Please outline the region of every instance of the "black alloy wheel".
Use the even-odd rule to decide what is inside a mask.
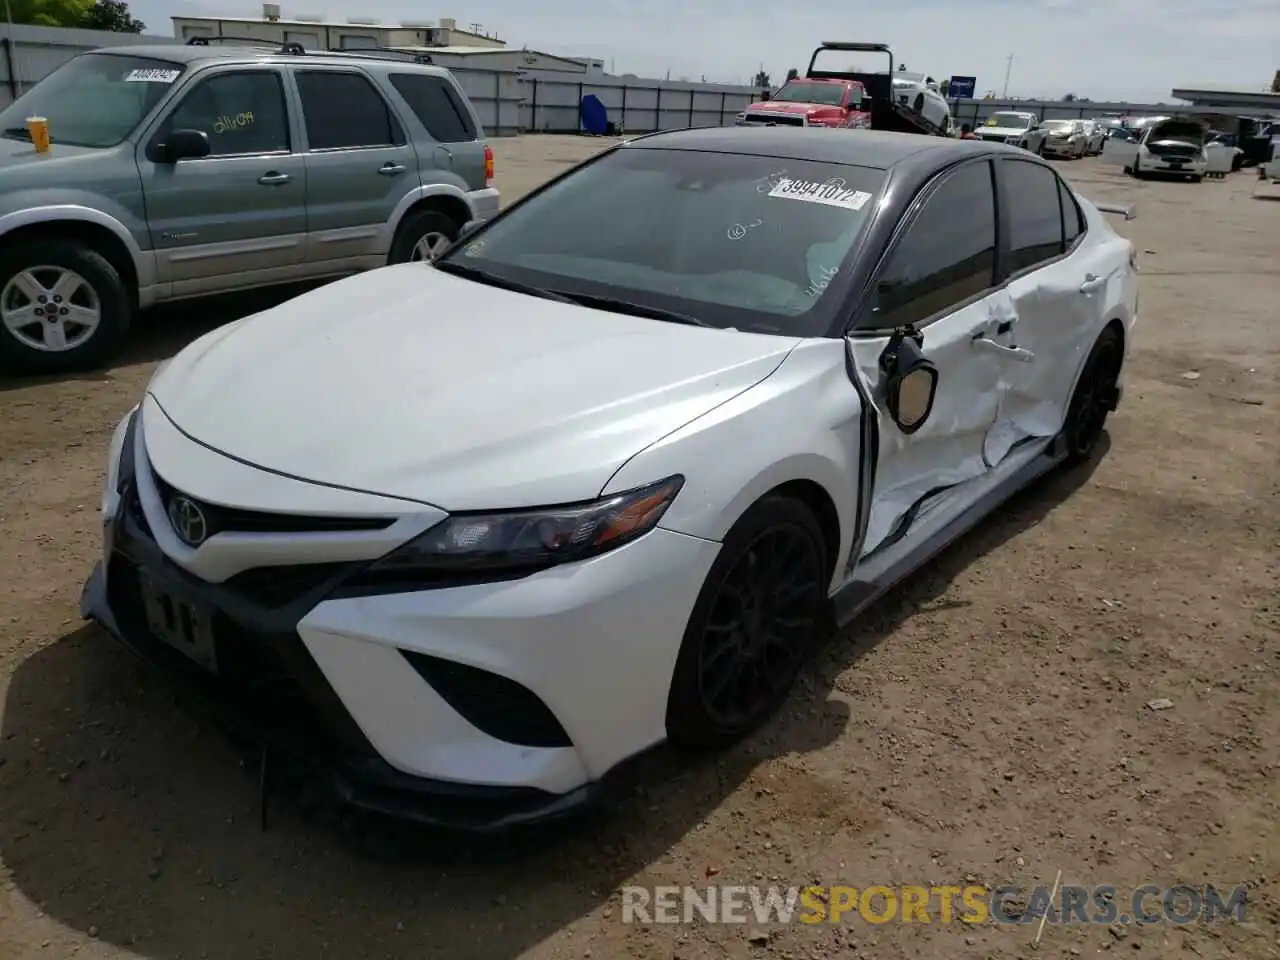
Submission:
[[[1120,335],[1112,328],[1108,327],[1097,340],[1083,370],[1069,409],[1066,427],[1066,436],[1069,459],[1077,462],[1087,459],[1093,452],[1101,436],[1108,415],[1115,408],[1119,378],[1123,356]]]
[[[809,509],[798,501],[776,497],[763,500],[743,517],[731,532],[700,593],[683,642],[668,703],[667,726],[672,741],[685,747],[706,748],[730,743],[758,727],[785,701],[823,628],[826,565],[821,531]]]

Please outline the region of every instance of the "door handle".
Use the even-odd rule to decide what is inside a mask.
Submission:
[[[972,339],[971,344],[973,348],[998,355],[1019,362],[1027,363],[1034,361],[1034,353],[1023,348],[1001,344],[983,335],[979,334]]]
[[[275,171],[271,171],[258,178],[258,183],[264,185],[281,185],[290,182],[292,178],[289,174],[281,173]]]
[[[1084,280],[1079,287],[1079,291],[1084,294],[1089,294],[1103,287],[1107,282],[1107,278],[1098,276],[1092,273],[1087,273]]]
[[[406,171],[407,167],[405,165],[392,162],[386,162],[378,170],[379,174],[390,176],[397,175]]]

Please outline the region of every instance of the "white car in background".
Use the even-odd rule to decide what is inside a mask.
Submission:
[[[1207,124],[1198,119],[1165,118],[1149,123],[1141,133],[1110,137],[1104,146],[1103,161],[1121,167],[1138,178],[1154,175],[1184,177],[1196,182],[1202,181],[1208,169],[1208,158],[1205,147],[1208,130]]]
[[[999,142],[1023,148],[1038,154],[1042,153],[1047,133],[1035,113],[1016,111],[999,111],[989,116],[983,125],[977,128],[974,132],[979,139],[990,142]]]
[[[1090,119],[1081,120],[1083,129],[1087,137],[1086,156],[1096,156],[1100,154],[1104,146],[1107,134],[1107,129],[1097,121]]]
[[[1073,159],[1085,156],[1089,139],[1080,120],[1062,119],[1053,119],[1045,122],[1047,136],[1044,144],[1043,155]]]
[[[924,74],[900,70],[894,72],[892,83],[894,97],[899,104],[908,108],[921,115],[927,120],[949,133],[952,123],[950,103],[940,94],[938,81]]]

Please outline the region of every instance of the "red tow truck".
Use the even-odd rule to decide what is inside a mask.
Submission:
[[[870,121],[864,85],[858,80],[838,78],[798,78],[786,82],[770,99],[751,104],[734,122],[739,126],[778,126],[861,127],[869,125]]]

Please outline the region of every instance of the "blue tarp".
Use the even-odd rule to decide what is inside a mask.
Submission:
[[[607,110],[597,96],[589,94],[582,98],[580,106],[580,113],[583,130],[588,133],[602,135],[608,132],[608,125]]]

